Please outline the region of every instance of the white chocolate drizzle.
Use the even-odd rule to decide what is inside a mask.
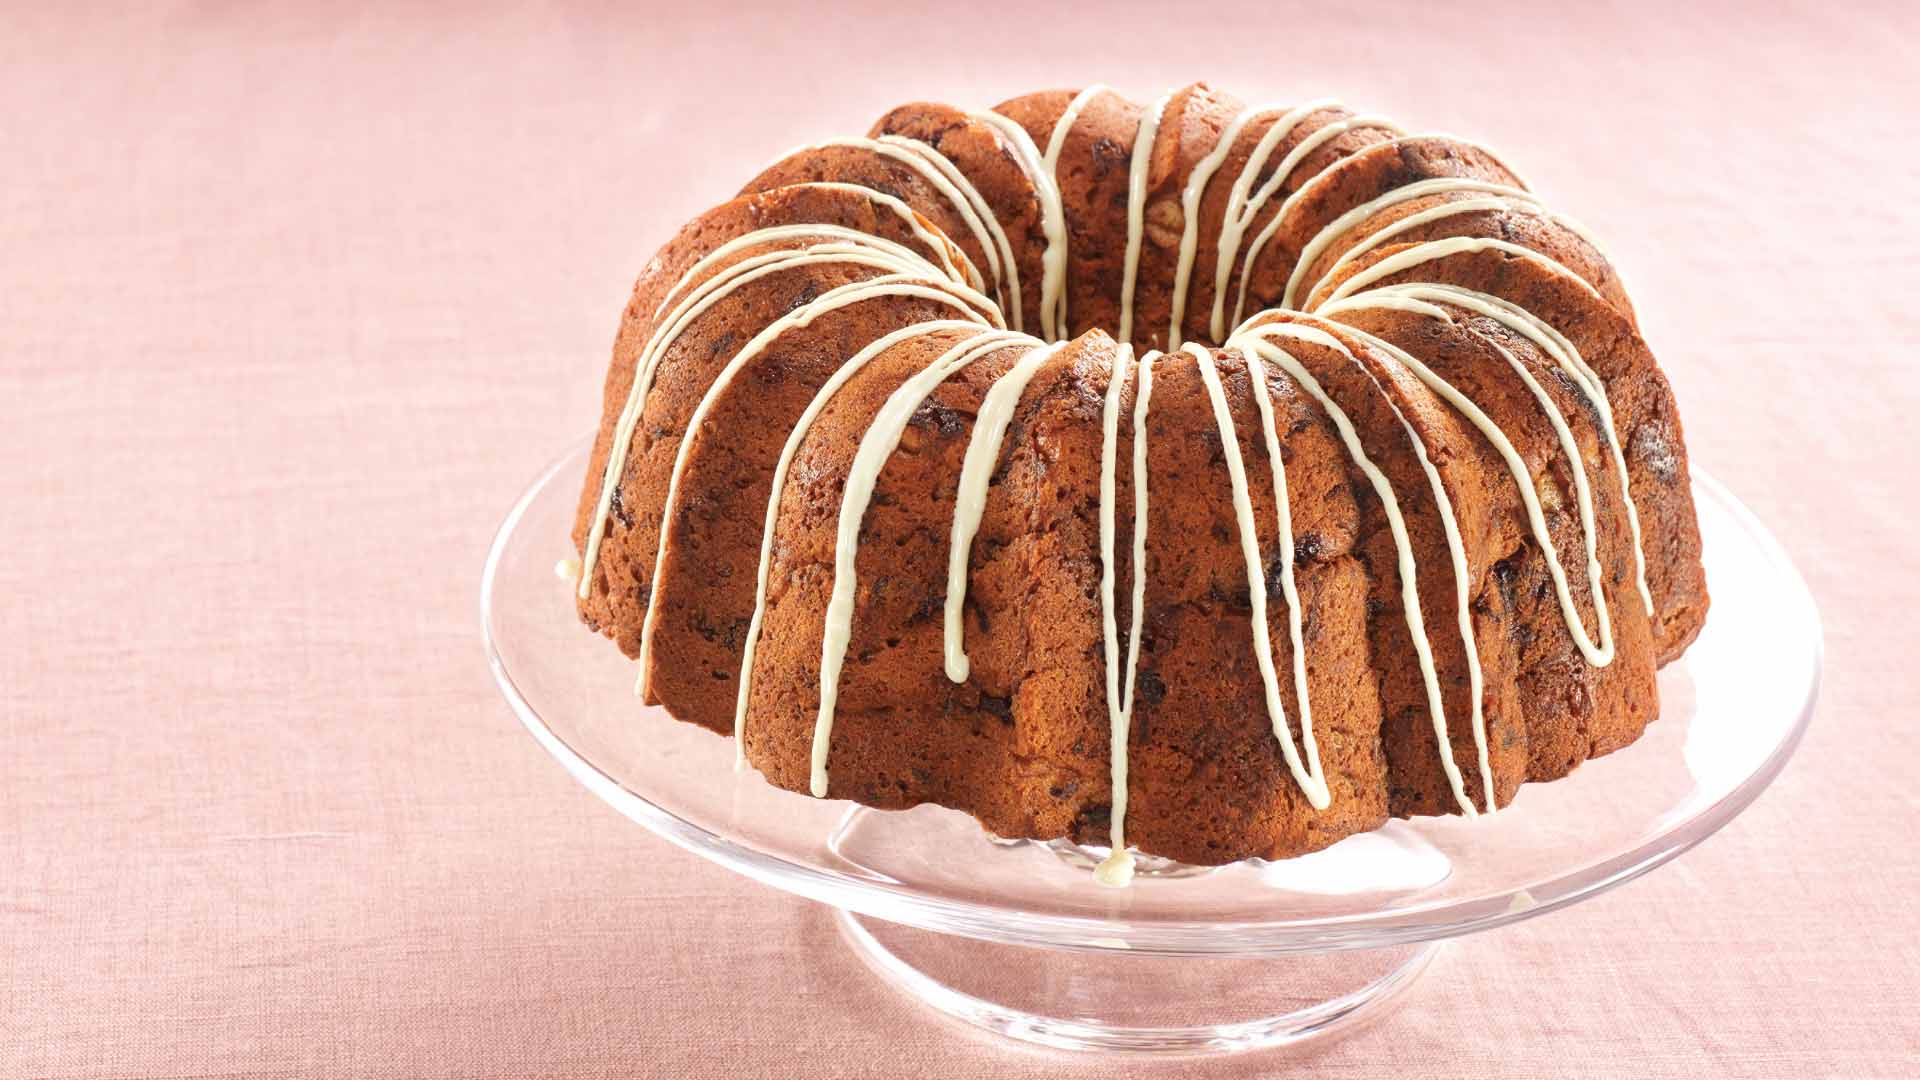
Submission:
[[[1317,306],[1321,306],[1365,289],[1377,281],[1426,262],[1456,254],[1495,250],[1530,260],[1555,273],[1565,275],[1597,299],[1604,300],[1596,287],[1558,261],[1531,249],[1502,239],[1469,237],[1451,237],[1422,242],[1388,255],[1339,283]]]
[[[1043,273],[1040,318],[1040,335],[1052,341],[1067,337],[1064,316],[1064,304],[1068,240],[1062,199],[1052,168],[1041,156],[1028,132],[1008,117],[989,111],[971,113],[974,118],[995,128],[1013,147],[1016,159],[1034,186],[1042,214],[1042,230],[1047,242],[1042,258]]]
[[[1094,871],[1098,883],[1119,888],[1132,881],[1135,861],[1127,846],[1125,827],[1129,798],[1129,742],[1144,611],[1146,564],[1145,550],[1148,521],[1147,422],[1152,390],[1152,364],[1159,354],[1151,351],[1132,364],[1133,346],[1123,342],[1118,347],[1103,408],[1103,446],[1101,496],[1103,638],[1109,718],[1111,787],[1109,832],[1110,852]],[[1115,474],[1120,393],[1129,367],[1138,372],[1133,421],[1133,510],[1130,625],[1124,680],[1120,675],[1117,620],[1115,613]]]
[[[1397,294],[1419,297],[1454,306],[1488,317],[1530,341],[1572,381],[1598,412],[1620,485],[1635,556],[1636,585],[1649,615],[1655,610],[1647,581],[1644,548],[1640,524],[1619,434],[1604,383],[1582,357],[1577,347],[1556,328],[1518,305],[1494,295],[1453,285],[1420,283],[1379,287],[1362,295]]]
[[[860,528],[882,469],[897,446],[909,420],[939,383],[985,355],[1030,341],[1036,349],[1044,346],[1023,334],[992,330],[956,345],[927,368],[910,376],[884,403],[862,437],[850,466],[837,524],[833,586],[824,620],[819,690],[820,699],[813,742],[810,791],[817,797],[826,797],[829,787],[828,760],[840,678],[851,635],[857,576],[857,560]]]
[[[1063,346],[1059,344],[1031,350],[994,383],[980,405],[968,443],[957,488],[949,551],[949,562],[944,617],[945,672],[952,682],[961,683],[967,680],[971,667],[964,649],[963,616],[969,578],[969,563],[974,539],[983,517],[991,478],[998,461],[1003,440],[1022,393],[1037,370]]]
[[[665,318],[656,318],[654,331],[636,359],[634,379],[618,420],[603,473],[601,490],[583,554],[577,597],[587,599],[611,506],[658,363],[667,350],[700,315],[745,284],[782,271],[808,265],[834,263],[870,267],[885,273],[924,274],[928,281],[941,281],[939,272],[917,255],[898,245],[867,236],[868,243],[850,241],[820,244],[801,249],[780,249],[743,258],[705,280],[687,294]],[[861,234],[831,226],[785,226],[748,234],[733,242],[735,251],[743,249],[757,235],[772,234],[773,239],[790,239],[811,228],[831,237],[840,233]],[[997,309],[982,296],[954,283],[946,286],[998,319]]]
[[[846,137],[827,140],[802,149],[852,148],[866,150],[909,166],[939,192],[957,212],[983,250],[1002,305],[1007,311],[1009,325],[1020,330],[1023,319],[1021,291],[1010,244],[994,213],[974,184],[951,162],[928,144],[901,136],[883,135],[878,138]]]
[[[1088,104],[1100,94],[1111,92],[1109,87],[1097,83],[1081,90],[1069,103],[1057,119],[1051,132],[1042,161],[1047,174],[1053,180],[1055,191],[1059,192],[1058,177],[1058,164],[1069,133]],[[1059,295],[1056,329],[1059,336],[1066,337],[1071,333],[1066,285],[1070,277],[1070,251],[1064,236],[1060,258],[1062,289]]]
[[[1567,229],[1605,257],[1599,244],[1573,219],[1547,210],[1531,193],[1482,182],[1448,178],[1421,182],[1398,189],[1346,215],[1322,231],[1304,251],[1289,282],[1283,307],[1300,308],[1317,283],[1335,278],[1340,270],[1394,237],[1445,218],[1478,211],[1520,211],[1538,215]],[[1308,267],[1321,256],[1326,246],[1367,216],[1354,216],[1363,211],[1376,212],[1396,203],[1451,190],[1480,190],[1493,192],[1490,196],[1453,200],[1429,207],[1387,225],[1370,234],[1345,251],[1309,283],[1305,278]],[[1432,184],[1430,189],[1400,198],[1395,196]]]
[[[1129,163],[1129,192],[1127,208],[1128,233],[1125,248],[1123,277],[1117,338],[1122,341],[1132,341],[1133,308],[1144,229],[1144,210],[1153,148],[1165,110],[1173,95],[1171,91],[1159,99],[1142,114]]]
[[[1603,573],[1597,557],[1598,532],[1590,487],[1579,449],[1563,413],[1523,363],[1498,341],[1487,340],[1526,386],[1555,432],[1573,478],[1581,526],[1590,599],[1594,607],[1599,643],[1588,634],[1572,596],[1566,573],[1546,521],[1533,475],[1506,433],[1470,398],[1406,350],[1384,341],[1388,353],[1470,421],[1502,457],[1516,486],[1533,533],[1552,580],[1567,629],[1591,667],[1604,668],[1612,662],[1615,651],[1609,611],[1601,585]],[[1427,301],[1418,290],[1392,293],[1363,293],[1338,303],[1337,311],[1385,308],[1452,322],[1445,309]],[[1337,309],[1328,307],[1321,314],[1334,315]]]
[[[1319,99],[1285,112],[1270,125],[1255,145],[1233,184],[1223,213],[1216,253],[1212,310],[1210,314],[1210,333],[1216,340],[1225,336],[1224,295],[1234,259],[1246,229],[1265,201],[1265,196],[1253,204],[1253,187],[1276,147],[1313,113],[1337,107],[1338,103],[1330,99]],[[1269,191],[1284,183],[1305,153],[1297,149],[1284,158],[1262,191]],[[1336,121],[1323,127],[1306,141],[1306,152],[1348,128],[1346,121]],[[1237,120],[1221,140],[1229,153],[1244,124]],[[1242,115],[1248,123],[1270,110],[1256,110]]]
[[[1383,508],[1396,548],[1403,608],[1422,676],[1441,766],[1463,815],[1471,817],[1480,812],[1466,792],[1463,776],[1453,756],[1439,678],[1418,595],[1417,568],[1403,512],[1388,478],[1365,451],[1353,422],[1298,360],[1271,340],[1279,336],[1317,344],[1341,354],[1370,379],[1374,377],[1342,341],[1318,327],[1293,323],[1269,323],[1241,329],[1227,346],[1258,354],[1277,364],[1322,407],[1335,426],[1352,460],[1367,478]],[[1457,591],[1460,605],[1459,621],[1469,670],[1473,728],[1487,793],[1486,808],[1490,813],[1495,807],[1491,770],[1488,764],[1482,706],[1481,673],[1472,635],[1464,583]],[[1461,539],[1447,503],[1442,517],[1457,581],[1464,582],[1464,557]],[[1437,476],[1416,434],[1382,388],[1380,392],[1401,422],[1438,495],[1444,498]]]
[[[818,391],[789,432],[774,470],[764,523],[756,577],[756,601],[742,649],[734,727],[738,766],[745,763],[744,737],[755,652],[766,610],[775,531],[781,498],[791,464],[811,426],[841,387],[875,358],[900,343],[942,331],[978,329],[978,323],[962,320],[935,320],[917,323],[891,332],[868,344],[834,372]]]
[[[1251,391],[1261,418],[1262,432],[1270,465],[1277,517],[1277,552],[1282,564],[1282,592],[1289,609],[1289,638],[1292,651],[1296,694],[1303,735],[1303,746],[1312,763],[1313,775],[1322,793],[1329,796],[1313,730],[1304,634],[1304,609],[1297,589],[1295,547],[1289,491],[1265,367],[1256,350],[1240,353],[1247,368]],[[1303,785],[1303,791],[1312,799],[1313,790]],[[1264,596],[1266,588],[1264,575],[1259,585]],[[1317,809],[1325,809],[1325,803],[1313,803]]]
[[[1057,178],[1057,167],[1067,136],[1088,104],[1100,94],[1111,92],[1111,88],[1103,84],[1095,84],[1085,88],[1076,95],[1058,117],[1050,136],[1044,159],[1048,172]]]
[[[1309,761],[1304,767],[1290,731],[1274,665],[1267,613],[1268,595],[1248,480],[1235,426],[1211,350],[1196,344],[1184,349],[1196,359],[1198,370],[1210,400],[1230,478],[1230,497],[1248,579],[1253,647],[1271,726],[1290,772],[1314,809],[1326,809],[1331,800],[1312,732],[1303,677],[1298,687],[1301,710],[1301,739]],[[1267,416],[1264,435],[1272,438],[1275,477],[1284,474],[1277,457],[1278,441]],[[1295,641],[1299,641],[1300,610],[1296,602],[1289,613]],[[1277,553],[1290,573],[1293,559],[1290,545]],[[1277,493],[1282,521],[1289,517],[1282,487]],[[1264,398],[1265,384],[1249,386],[1253,397]]]
[[[1403,428],[1417,461],[1427,477],[1447,545],[1456,594],[1456,622],[1469,678],[1470,712],[1480,771],[1484,782],[1486,807],[1490,811],[1496,808],[1495,783],[1490,764],[1484,713],[1484,677],[1472,621],[1470,569],[1466,557],[1465,544],[1446,484],[1416,426],[1376,374],[1369,370],[1366,375],[1376,383],[1383,401]],[[1442,759],[1457,800],[1464,806],[1469,802],[1462,777],[1449,749]],[[1397,351],[1388,342],[1350,327],[1348,331],[1391,355]]]
[[[942,274],[977,291],[983,287],[981,279],[964,254],[959,254],[968,276],[963,280],[956,276],[954,264],[943,255],[942,265],[937,266],[921,254],[893,241],[841,225],[818,223],[797,223],[756,229],[729,240],[697,260],[662,298],[653,314],[656,322],[689,283],[698,280],[702,272],[740,251],[757,247],[784,244],[790,241],[812,241],[812,247],[834,242],[864,249],[873,249],[907,265],[923,267],[929,273]],[[858,189],[872,196],[883,195],[868,189]]]
[[[1212,178],[1229,155],[1246,125],[1260,117],[1282,112],[1277,106],[1243,110],[1224,128],[1212,150],[1196,164],[1182,192],[1183,227],[1171,297],[1172,304],[1167,341],[1169,349],[1178,349],[1183,342],[1183,324],[1193,264],[1198,244],[1198,216],[1199,205]],[[1235,215],[1231,202],[1222,218],[1230,219]],[[1285,122],[1284,118],[1273,127]]]
[[[1369,126],[1397,132],[1394,137],[1372,145],[1321,170],[1283,200],[1278,210],[1256,238],[1243,263],[1234,316],[1236,323],[1242,318],[1253,269],[1265,247],[1276,235],[1294,208],[1322,187],[1332,184],[1347,168],[1356,167],[1353,163],[1370,160],[1370,155],[1415,142],[1442,139],[1472,148],[1505,168],[1490,151],[1476,143],[1450,136],[1432,133],[1407,135],[1389,123],[1368,117],[1364,126],[1358,118],[1349,122],[1351,127]]]
[[[642,687],[650,669],[653,634],[658,614],[658,599],[663,591],[658,585],[668,549],[665,536],[677,510],[681,476],[692,446],[714,401],[726,390],[738,372],[787,330],[806,326],[819,316],[862,302],[885,297],[918,298],[944,304],[967,314],[974,310],[948,287],[905,275],[890,275],[839,286],[768,324],[730,359],[706,390],[690,418],[677,448],[661,516],[662,526],[652,578],[656,585],[650,592],[642,629],[639,664]]]
[[[1224,232],[1216,272],[1215,307],[1211,326],[1215,337],[1226,336],[1226,323],[1223,303],[1232,260],[1239,252],[1245,231],[1306,157],[1334,138],[1351,131],[1377,129],[1398,133],[1399,128],[1384,118],[1370,115],[1360,115],[1333,122],[1316,129],[1289,152],[1266,184],[1249,200],[1232,229],[1230,245]],[[1265,246],[1275,234],[1298,198],[1322,177],[1333,171],[1337,164],[1318,173],[1284,199],[1267,225],[1257,234],[1242,263],[1233,317],[1236,324],[1241,321],[1253,268]],[[1398,137],[1376,146],[1398,141]]]
[[[1283,293],[1282,307],[1297,308],[1297,299],[1311,288],[1305,276],[1330,245],[1383,210],[1416,199],[1459,192],[1474,192],[1497,196],[1497,201],[1473,209],[1483,209],[1507,205],[1507,201],[1538,206],[1537,197],[1521,189],[1475,178],[1443,177],[1424,180],[1394,188],[1346,212],[1325,226],[1303,247]],[[1377,232],[1343,254],[1343,259],[1349,259],[1377,245],[1384,238]],[[1331,277],[1340,264],[1336,263],[1314,281]],[[1452,213],[1462,212],[1457,201],[1441,205],[1455,208]],[[1394,224],[1404,226],[1404,220]]]

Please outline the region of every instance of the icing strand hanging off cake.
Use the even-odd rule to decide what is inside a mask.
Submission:
[[[1102,638],[1106,703],[1109,722],[1111,794],[1108,856],[1099,865],[1095,876],[1105,884],[1122,887],[1131,880],[1135,863],[1128,850],[1125,829],[1128,799],[1128,748],[1144,606],[1144,557],[1148,517],[1147,442],[1146,421],[1152,393],[1152,363],[1158,354],[1151,352],[1134,362],[1132,345],[1121,343],[1116,350],[1102,409],[1102,450],[1099,498],[1101,560]],[[1122,676],[1115,593],[1117,576],[1115,508],[1119,418],[1122,393],[1130,373],[1135,377],[1135,405],[1133,413],[1133,488],[1131,626],[1127,638],[1125,669]]]
[[[1319,327],[1290,323],[1256,326],[1229,340],[1229,344],[1274,363],[1315,399],[1333,422],[1355,466],[1360,469],[1380,501],[1394,541],[1405,618],[1419,664],[1435,741],[1451,791],[1462,813],[1471,818],[1479,811],[1466,791],[1464,778],[1453,757],[1442,691],[1418,593],[1418,569],[1401,504],[1385,474],[1369,456],[1350,417],[1297,360],[1274,342],[1274,338],[1291,338],[1314,343],[1338,353],[1359,370],[1366,370],[1345,344]],[[1480,667],[1474,646],[1468,600],[1461,594],[1458,624],[1470,673],[1473,730],[1486,792],[1486,811],[1496,809],[1491,773],[1487,764]],[[1416,433],[1389,400],[1434,488],[1437,502],[1446,507],[1444,490]],[[1464,578],[1464,561],[1457,527],[1443,510],[1448,547],[1456,580]]]
[[[828,790],[828,760],[841,673],[851,635],[857,574],[856,565],[861,523],[882,469],[898,444],[910,418],[939,383],[982,357],[1011,346],[1027,345],[1029,356],[1045,350],[1044,344],[1014,332],[988,333],[956,345],[927,368],[913,375],[888,398],[862,437],[850,467],[839,512],[831,599],[824,614],[818,712],[811,754],[811,792],[817,797],[826,797]]]
[[[745,767],[744,738],[754,656],[766,610],[777,515],[783,490],[794,457],[813,422],[842,386],[874,359],[897,344],[942,331],[975,329],[977,324],[959,320],[921,322],[894,331],[873,341],[841,366],[815,396],[787,436],[774,469],[756,571],[756,601],[743,643],[734,728],[738,766]]]
[[[730,243],[735,250],[800,237],[847,238],[843,243],[817,243],[803,249],[781,249],[739,260],[700,284],[683,299],[649,339],[634,367],[637,373],[619,418],[584,554],[578,596],[587,598],[615,490],[659,360],[693,321],[742,286],[778,272],[809,264],[836,262],[865,266],[906,276],[924,275],[924,280],[941,282],[998,320],[998,312],[988,300],[959,282],[954,282],[913,252],[881,239],[830,226],[780,227],[746,235]],[[690,275],[674,286],[676,294],[690,279]]]
[[[834,289],[768,325],[729,360],[701,398],[686,426],[689,433],[699,430],[716,397],[725,390],[741,370],[789,328],[805,326],[822,315],[861,303],[892,297],[914,297],[948,305],[965,314],[974,310],[965,299],[923,278],[906,275],[888,275]],[[693,439],[684,437],[679,443],[668,484],[663,517],[672,518],[680,491],[680,477]],[[643,681],[650,657],[652,635],[657,615],[657,592],[650,596],[642,631],[640,667]],[[667,548],[663,544],[657,556],[652,580],[659,580]]]

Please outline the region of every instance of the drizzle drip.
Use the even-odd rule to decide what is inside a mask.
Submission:
[[[1172,96],[1171,90],[1155,102],[1142,116],[1129,163],[1129,192],[1127,214],[1128,233],[1126,245],[1117,339],[1123,341],[1132,340],[1133,307],[1144,228],[1144,211],[1153,147],[1164,112]]]
[[[1043,276],[1040,318],[1042,336],[1053,340],[1066,337],[1064,305],[1068,245],[1063,203],[1051,165],[1042,159],[1031,137],[1025,129],[1007,117],[988,111],[971,113],[974,118],[995,128],[1014,148],[1016,157],[1035,188],[1042,209],[1042,229],[1048,243],[1042,258]]]
[[[803,149],[842,147],[864,149],[905,164],[926,179],[955,209],[986,254],[989,272],[996,281],[996,292],[1013,328],[1020,329],[1023,321],[1022,300],[1017,270],[1008,239],[988,204],[972,182],[946,158],[925,143],[895,135],[885,135],[876,139],[847,137],[828,140]]]
[[[662,513],[662,522],[673,521],[680,493],[680,479],[691,447],[713,402],[729,386],[739,371],[788,329],[806,326],[821,315],[865,301],[886,297],[912,297],[942,303],[967,313],[973,310],[964,300],[936,284],[903,275],[892,275],[837,287],[766,326],[732,358],[706,390],[688,422],[685,433],[678,445]],[[642,686],[650,668],[652,643],[661,589],[651,589],[641,638],[639,663]],[[659,543],[651,580],[657,582],[665,562],[668,544]]]
[[[998,461],[1004,436],[1024,389],[1041,366],[1063,346],[1058,344],[1048,348],[1031,350],[1005,374],[996,380],[983,400],[972,429],[957,490],[949,551],[949,564],[944,619],[945,672],[951,681],[962,684],[969,676],[970,664],[964,650],[963,620],[972,545],[984,512],[992,473]]]
[[[1227,345],[1259,354],[1263,359],[1273,361],[1318,402],[1335,425],[1351,458],[1369,481],[1385,513],[1396,548],[1403,609],[1421,671],[1440,760],[1458,805],[1467,817],[1480,812],[1466,792],[1464,780],[1452,753],[1439,678],[1418,595],[1417,568],[1401,505],[1386,475],[1366,453],[1351,420],[1298,360],[1274,343],[1273,338],[1291,338],[1334,349],[1372,380],[1372,375],[1343,342],[1320,328],[1291,323],[1269,323],[1242,330]],[[1491,772],[1488,764],[1480,688],[1481,673],[1471,634],[1470,613],[1462,594],[1460,616],[1470,676],[1473,726],[1486,785],[1488,810],[1495,808]],[[1457,577],[1463,577],[1464,561],[1457,529],[1448,511],[1443,517]],[[1409,429],[1411,440],[1436,487],[1438,480],[1419,440]],[[1405,427],[1396,405],[1394,411]]]
[[[842,386],[876,357],[899,343],[941,331],[978,329],[977,323],[961,320],[938,320],[913,324],[880,337],[859,351],[837,370],[819,390],[790,431],[772,475],[772,486],[764,521],[756,577],[756,602],[743,644],[734,726],[738,765],[745,764],[744,733],[752,679],[754,657],[766,609],[773,545],[780,501],[791,463],[812,424]]]
[[[1133,349],[1123,342],[1118,351],[1103,409],[1103,444],[1101,517],[1103,573],[1103,629],[1110,728],[1111,794],[1110,823],[1110,853],[1095,870],[1096,881],[1116,888],[1131,883],[1135,860],[1126,847],[1125,824],[1129,801],[1129,742],[1144,609],[1145,581],[1145,550],[1148,519],[1147,422],[1153,383],[1153,362],[1160,354],[1150,351],[1132,366],[1138,375],[1133,421],[1133,485],[1134,489],[1131,606],[1131,617],[1124,682],[1119,677],[1117,623],[1114,613],[1114,484],[1119,398]]]
[[[867,236],[864,241],[829,242],[800,249],[782,249],[742,258],[704,281],[688,293],[664,320],[656,320],[656,328],[636,361],[634,380],[618,421],[602,477],[601,489],[583,555],[583,567],[577,595],[582,600],[588,598],[615,491],[659,360],[696,318],[745,284],[784,270],[811,264],[838,263],[871,267],[883,272],[924,275],[926,280],[943,281],[942,275],[930,263],[902,247]],[[830,226],[783,226],[748,234],[731,243],[735,251],[768,239],[782,240],[810,234],[864,236],[854,231]],[[947,288],[997,317],[997,310],[985,297],[953,282]]]
[[[1292,775],[1315,809],[1327,809],[1330,797],[1313,737],[1303,668],[1296,664],[1301,712],[1301,740],[1310,763],[1304,768],[1287,722],[1274,667],[1267,615],[1268,596],[1248,481],[1235,427],[1211,350],[1191,344],[1183,350],[1193,356],[1210,399],[1230,477],[1231,499],[1248,579],[1251,613],[1252,641],[1265,695],[1265,703],[1275,736]],[[1272,441],[1275,482],[1283,484],[1277,439],[1269,415],[1263,415],[1263,434]],[[1301,614],[1296,596],[1290,596],[1290,626],[1297,646]],[[1282,523],[1290,521],[1283,485],[1275,491]],[[1291,576],[1291,543],[1279,550]],[[1252,388],[1253,396],[1264,400],[1267,390],[1263,380]]]
[[[1213,321],[1213,333],[1218,338],[1226,333],[1222,306],[1226,285],[1225,267],[1238,251],[1244,230],[1303,160],[1333,138],[1350,131],[1376,129],[1398,132],[1399,128],[1383,118],[1372,116],[1355,116],[1323,126],[1306,137],[1285,157],[1273,176],[1250,201],[1233,235],[1233,244],[1230,250],[1223,239],[1221,268],[1216,284],[1216,304]],[[1336,163],[1319,173],[1282,200],[1280,207],[1254,240],[1242,264],[1233,318],[1237,324],[1243,317],[1248,287],[1254,267],[1266,245],[1277,232],[1292,207],[1324,177],[1340,166]],[[1377,145],[1389,145],[1403,140],[1395,137]]]
[[[912,415],[941,382],[985,355],[1022,342],[1032,342],[1035,350],[1044,346],[1017,332],[988,332],[953,347],[927,368],[911,376],[888,398],[861,439],[850,469],[838,519],[833,587],[824,622],[820,682],[820,700],[813,743],[810,791],[817,797],[826,797],[828,790],[828,755],[841,673],[851,636],[860,527],[882,468],[897,446]]]

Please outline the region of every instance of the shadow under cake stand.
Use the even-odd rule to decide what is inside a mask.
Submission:
[[[578,623],[570,590],[553,572],[567,542],[589,445],[584,441],[542,473],[509,513],[488,553],[481,590],[482,627],[494,677],[528,730],[578,781],[629,818],[678,845],[761,882],[831,905],[846,940],[877,974],[907,994],[952,1017],[1012,1038],[1063,1049],[1187,1053],[1227,1052],[1295,1043],[1364,1021],[1412,983],[1444,940],[1542,915],[1629,881],[1687,851],[1746,808],[1783,767],[1807,727],[1821,674],[1821,630],[1812,597],[1775,540],[1729,492],[1696,469],[1693,479],[1714,611],[1697,643],[1659,676],[1663,714],[1634,746],[1582,765],[1572,778],[1524,787],[1512,805],[1489,817],[1403,820],[1299,859],[1198,868],[1145,858],[1131,887],[1111,890],[1091,879],[1101,848],[994,839],[964,814],[933,807],[888,813],[796,796],[734,767],[733,742],[635,702],[632,664]]]

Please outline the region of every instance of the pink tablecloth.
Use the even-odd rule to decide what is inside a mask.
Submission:
[[[0,19],[0,1076],[1131,1076],[1154,1070],[1018,1051],[952,1028],[876,983],[839,945],[824,911],[673,850],[600,805],[540,752],[494,693],[476,641],[475,580],[491,527],[534,471],[595,421],[602,364],[628,283],[672,225],[726,193],[768,156],[807,137],[861,129],[884,105],[914,97],[985,104],[1030,88],[1109,81],[1142,96],[1200,76],[1255,100],[1336,93],[1419,126],[1482,135],[1612,243],[1682,400],[1695,459],[1747,498],[1798,558],[1824,608],[1830,652],[1826,698],[1798,761],[1750,812],[1678,864],[1599,900],[1455,948],[1386,1021],[1307,1060],[1255,1057],[1198,1068],[1205,1074],[1545,1076],[1920,1075],[1916,613],[1912,432],[1920,411],[1920,131],[1915,9],[1708,12],[1673,3],[1561,22],[1540,5],[1467,15],[1424,4],[1363,15],[1338,4],[1289,22],[1262,5],[1176,16],[1170,4],[1096,18],[1037,3],[816,15],[790,2],[760,10],[415,12],[183,7],[124,18],[32,4]]]

